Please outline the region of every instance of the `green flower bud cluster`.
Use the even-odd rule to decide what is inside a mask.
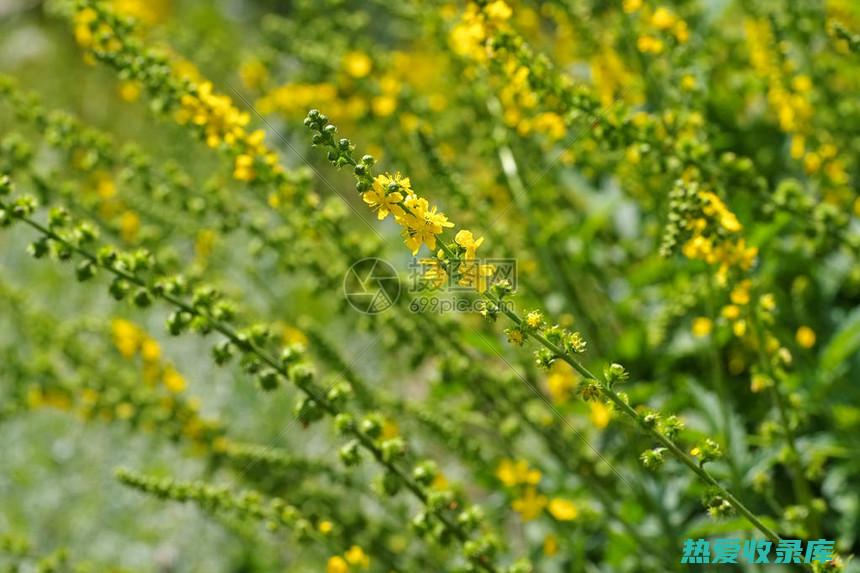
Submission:
[[[268,498],[253,490],[235,491],[226,486],[218,486],[199,481],[184,481],[166,477],[161,478],[136,472],[119,467],[114,474],[122,484],[161,499],[185,503],[193,503],[208,512],[234,515],[246,519],[264,523],[269,530],[276,530],[282,527],[291,530],[298,541],[306,542],[313,540],[319,541],[322,536],[316,533],[318,525],[302,514],[296,507],[277,497]]]

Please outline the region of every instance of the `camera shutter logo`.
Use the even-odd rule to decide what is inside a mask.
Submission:
[[[345,298],[352,307],[363,314],[378,314],[393,306],[400,294],[401,287],[399,278],[394,267],[386,261],[375,257],[369,257],[355,262],[348,270],[344,278],[343,289]]]

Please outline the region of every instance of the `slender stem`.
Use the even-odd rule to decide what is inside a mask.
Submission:
[[[650,435],[671,452],[675,458],[692,470],[703,481],[717,490],[724,499],[770,540],[779,543],[780,536],[766,525],[729,491],[718,482],[712,475],[689,456],[673,441],[653,427],[645,423],[632,407],[628,404],[612,389],[601,383],[595,375],[577,360],[548,340],[540,333],[534,332],[528,334],[541,344],[570,365],[585,378],[596,382],[600,392],[616,406],[616,408],[628,416],[646,433]],[[522,324],[523,320],[515,313],[502,304],[500,300],[489,294],[484,294],[488,299],[497,304],[501,311],[517,324]]]
[[[794,431],[791,426],[791,421],[785,399],[779,387],[779,378],[766,354],[764,346],[764,340],[755,310],[751,314],[751,323],[757,346],[759,361],[774,384],[770,389],[784,433],[785,442],[789,450],[789,458],[788,462],[794,491],[799,502],[804,505],[808,512],[806,520],[810,535],[817,538],[819,534],[819,526],[812,503],[812,494],[810,486],[806,479]]]
[[[352,427],[346,432],[358,440],[361,445],[373,455],[377,462],[399,478],[406,488],[421,502],[426,505],[428,498],[420,485],[416,482],[399,466],[386,460],[381,449],[362,430]],[[64,245],[84,258],[113,274],[141,287],[147,287],[146,281],[135,275],[110,265],[102,265],[96,256],[27,216],[16,215],[18,219],[53,240]],[[234,329],[230,326],[206,316],[213,328],[224,335],[240,348],[245,348],[285,378],[289,378],[289,374],[285,366],[275,357],[249,340],[242,340]],[[338,411],[330,404],[326,398],[314,390],[304,385],[297,385],[299,389],[315,402],[332,417],[337,415]],[[434,516],[462,543],[469,540],[469,535],[456,523],[441,512],[434,512]],[[200,311],[178,298],[168,293],[158,291],[157,296],[181,310],[196,316],[204,316]],[[486,571],[493,573],[497,570],[493,565],[482,560],[476,560],[477,564]]]
[[[731,471],[733,485],[737,488],[741,488],[741,475],[733,451],[734,439],[731,422],[732,418],[731,414],[732,410],[730,398],[726,385],[720,359],[719,350],[714,336],[710,336],[707,343],[709,359],[711,366],[711,376],[714,388],[719,398],[721,418],[725,439],[728,465]],[[706,306],[709,319],[713,320],[715,315],[713,302],[714,298],[713,284],[708,279],[707,284],[707,299]]]

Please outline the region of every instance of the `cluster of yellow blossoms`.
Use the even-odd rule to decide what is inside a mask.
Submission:
[[[326,573],[349,573],[355,569],[352,568],[368,569],[370,565],[370,557],[365,553],[361,547],[354,545],[341,556],[337,555],[331,557],[328,561],[326,569]]]
[[[490,49],[487,45],[487,41],[511,16],[513,12],[509,5],[502,0],[495,0],[481,7],[474,3],[469,4],[460,21],[452,28],[449,38],[451,46],[455,53],[469,60],[486,61],[491,55]]]
[[[750,52],[750,59],[754,69],[766,82],[768,104],[775,113],[780,129],[791,137],[790,154],[793,159],[801,161],[806,174],[823,172],[835,187],[844,186],[848,181],[848,175],[844,161],[839,156],[839,151],[833,143],[826,142],[829,138],[827,133],[813,134],[813,122],[814,104],[810,97],[813,89],[812,79],[808,75],[795,73],[796,64],[782,53],[787,47],[785,43],[777,43],[769,21],[750,19],[743,24]],[[815,135],[820,144],[817,149],[810,149],[810,139]],[[781,52],[773,53],[773,45],[778,45]]]
[[[791,67],[788,61],[781,65],[770,51],[775,42],[769,23],[765,20],[746,20],[743,25],[750,50],[751,62],[754,68],[767,81],[767,101],[776,112],[780,127],[786,133],[795,133],[807,124],[812,114],[812,106],[807,95],[813,87],[809,76],[799,75],[793,78],[789,87],[783,80],[783,74]],[[799,152],[802,156],[802,147]]]
[[[557,113],[550,111],[535,113],[530,111],[537,107],[539,97],[528,84],[529,69],[518,62],[511,54],[499,63],[499,53],[493,53],[489,41],[496,33],[506,30],[506,21],[512,16],[512,10],[503,0],[498,0],[488,4],[482,8],[473,3],[469,4],[461,19],[451,29],[449,40],[454,52],[468,61],[484,63],[492,53],[495,62],[503,66],[507,80],[499,89],[499,98],[504,110],[503,117],[504,122],[523,136],[534,132],[544,134],[551,143],[565,138],[566,130],[564,119]]]
[[[165,21],[170,15],[172,4],[172,0],[112,0],[111,4],[118,13],[133,17],[138,20],[148,25],[154,25]]]
[[[647,29],[654,30],[640,35],[637,40],[637,49],[641,52],[645,53],[660,54],[665,50],[665,39],[667,34],[671,35],[678,43],[683,44],[689,40],[689,31],[687,23],[666,7],[657,7],[653,12],[643,6],[642,0],[625,0],[623,4],[624,11],[629,14],[639,13]]]
[[[443,213],[437,211],[436,206],[430,207],[429,202],[415,193],[411,187],[411,183],[408,177],[402,177],[399,172],[393,175],[385,173],[375,177],[371,188],[362,194],[363,200],[376,212],[379,220],[385,219],[389,214],[393,214],[395,221],[403,228],[402,235],[413,255],[417,254],[421,246],[425,245],[433,251],[436,247],[436,238],[446,229],[454,226]]]
[[[184,378],[175,368],[172,364],[163,360],[160,345],[140,327],[126,319],[116,319],[111,322],[111,329],[114,345],[123,357],[130,359],[138,356],[142,359],[144,381],[153,384],[159,381],[170,391],[174,393],[179,393],[185,390],[187,384]]]
[[[245,128],[250,119],[248,114],[239,110],[228,96],[215,93],[211,82],[203,82],[181,97],[181,108],[175,112],[174,117],[180,125],[193,124],[203,130],[206,144],[210,147],[216,148],[223,144],[236,153],[233,176],[239,181],[252,181],[257,175],[255,164],[260,161],[270,170],[276,172],[282,170],[277,154],[264,144],[265,131],[258,129],[249,133]]]
[[[367,112],[367,102],[363,98],[356,96],[347,98],[341,97],[335,84],[329,83],[309,83],[297,82],[283,84],[269,91],[262,97],[258,99],[256,105],[261,114],[270,114],[276,112],[281,114],[288,118],[299,118],[304,116],[309,108],[317,106],[323,109],[339,120],[350,120],[360,118]]]
[[[568,499],[557,497],[550,499],[540,493],[537,488],[543,475],[537,468],[531,468],[526,460],[519,460],[503,459],[497,467],[496,476],[506,487],[518,490],[519,495],[512,503],[512,508],[519,513],[524,521],[535,520],[545,509],[554,518],[559,521],[572,521],[578,516],[579,512],[575,504]]]
[[[758,253],[757,247],[747,246],[745,239],[739,236],[742,226],[735,215],[716,194],[709,191],[699,191],[699,198],[703,203],[701,216],[686,222],[687,227],[693,234],[682,247],[682,252],[687,258],[701,260],[713,265],[718,264],[717,278],[724,285],[730,269],[737,268],[745,271],[750,269]],[[729,236],[716,241],[718,230]]]
[[[173,113],[174,120],[181,125],[189,124],[195,126],[208,146],[215,148],[224,145],[234,158],[233,176],[239,181],[251,181],[257,177],[259,170],[264,169],[270,173],[283,173],[276,153],[264,144],[265,132],[259,129],[249,132],[246,128],[250,120],[249,114],[238,109],[228,95],[216,93],[211,82],[197,80],[198,75],[193,68],[189,71],[187,62],[177,61],[171,63],[170,80],[174,86],[180,86],[179,106]],[[76,40],[80,46],[90,51],[85,57],[89,58],[96,52],[112,55],[122,55],[132,59],[138,54],[123,32],[115,29],[110,20],[91,7],[84,7],[77,10],[74,17]]]

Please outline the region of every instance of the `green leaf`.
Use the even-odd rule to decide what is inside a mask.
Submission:
[[[831,374],[860,350],[860,309],[857,309],[850,314],[822,352],[820,362],[821,370],[827,374]]]

